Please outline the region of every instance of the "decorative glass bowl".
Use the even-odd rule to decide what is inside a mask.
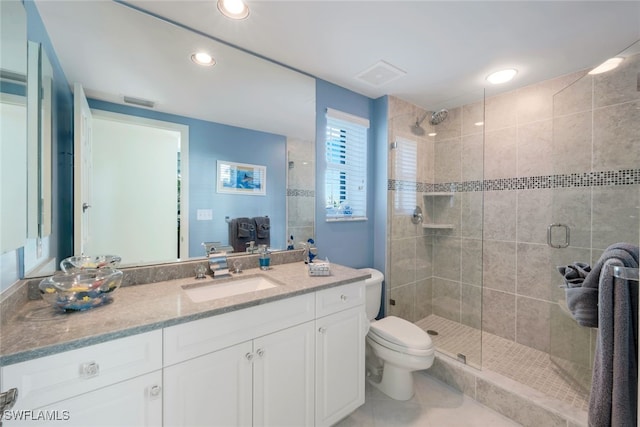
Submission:
[[[81,271],[60,274],[49,277],[40,282],[39,287],[42,298],[53,306],[65,311],[82,311],[98,306],[110,300],[114,291],[118,289],[122,282],[123,275],[122,271],[106,267],[100,268],[85,269]]]
[[[102,268],[108,267],[109,268],[116,269],[119,265],[122,257],[114,255],[101,255],[99,256],[74,256],[63,259],[60,264],[61,270],[65,272],[74,272],[80,270]]]

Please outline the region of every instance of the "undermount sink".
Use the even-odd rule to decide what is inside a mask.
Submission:
[[[255,275],[243,278],[221,279],[215,279],[206,283],[196,283],[183,286],[183,288],[191,300],[196,303],[234,296],[257,291],[273,288],[279,286],[277,283],[261,275]]]

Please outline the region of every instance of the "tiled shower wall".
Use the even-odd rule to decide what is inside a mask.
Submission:
[[[314,218],[315,214],[315,150],[313,142],[294,138],[287,138],[287,162],[288,167],[287,178],[287,240],[292,235],[295,247],[299,248],[299,242],[305,242],[310,238],[315,238]]]
[[[554,267],[575,261],[594,262],[608,245],[621,240],[638,244],[640,193],[640,120],[639,61],[630,57],[617,72],[593,76],[580,72],[494,96],[487,94],[485,101],[449,110],[447,121],[432,127],[424,120],[425,136],[411,134],[411,126],[424,111],[393,97],[389,102],[389,142],[405,137],[417,144],[417,169],[412,179],[397,160],[402,144],[389,152],[389,261],[387,282],[389,298],[396,302],[387,308],[389,313],[414,321],[432,313],[476,327],[481,323],[485,331],[558,356],[590,366],[595,331],[579,327],[562,311],[561,277]],[[565,249],[553,249],[546,245],[547,226],[557,221],[571,226],[571,246]],[[399,208],[398,200],[413,201],[425,211],[425,222],[452,224],[452,229],[425,229],[410,222],[411,212]],[[454,191],[452,196],[422,197],[424,191]],[[431,130],[438,132],[434,138],[426,134]],[[484,121],[484,128],[475,124]]]

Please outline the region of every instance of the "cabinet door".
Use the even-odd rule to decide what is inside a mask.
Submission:
[[[316,321],[316,427],[327,426],[335,423],[352,412],[364,403],[365,369],[365,333],[363,307],[359,306],[321,318]]]
[[[164,426],[250,426],[252,422],[252,345],[249,341],[165,368],[163,381],[164,385]]]
[[[26,411],[13,410],[5,413],[4,425],[8,427],[12,426],[43,425],[54,425],[58,424],[71,427],[101,426],[138,427],[144,426],[155,427],[162,425],[162,374],[159,370],[154,372],[87,393],[38,409]]]
[[[314,322],[308,322],[303,324],[268,335],[254,340],[254,426],[314,426]]]

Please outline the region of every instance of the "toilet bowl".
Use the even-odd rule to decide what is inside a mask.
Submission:
[[[369,349],[380,360],[382,371],[379,380],[373,375],[368,375],[370,383],[387,395],[397,400],[409,400],[414,396],[413,371],[427,369],[433,365],[435,351],[430,337],[421,329],[415,325],[401,318],[390,316],[372,323],[366,339]]]
[[[427,369],[433,365],[435,350],[433,344],[427,333],[414,324],[403,319],[393,316],[389,316],[379,320],[375,320],[381,304],[381,295],[383,276],[381,272],[371,269],[364,269],[373,276],[366,280],[367,313],[370,321],[369,331],[366,338],[367,346],[367,354],[366,361],[368,382],[390,397],[397,400],[409,400],[414,396],[413,371]]]

